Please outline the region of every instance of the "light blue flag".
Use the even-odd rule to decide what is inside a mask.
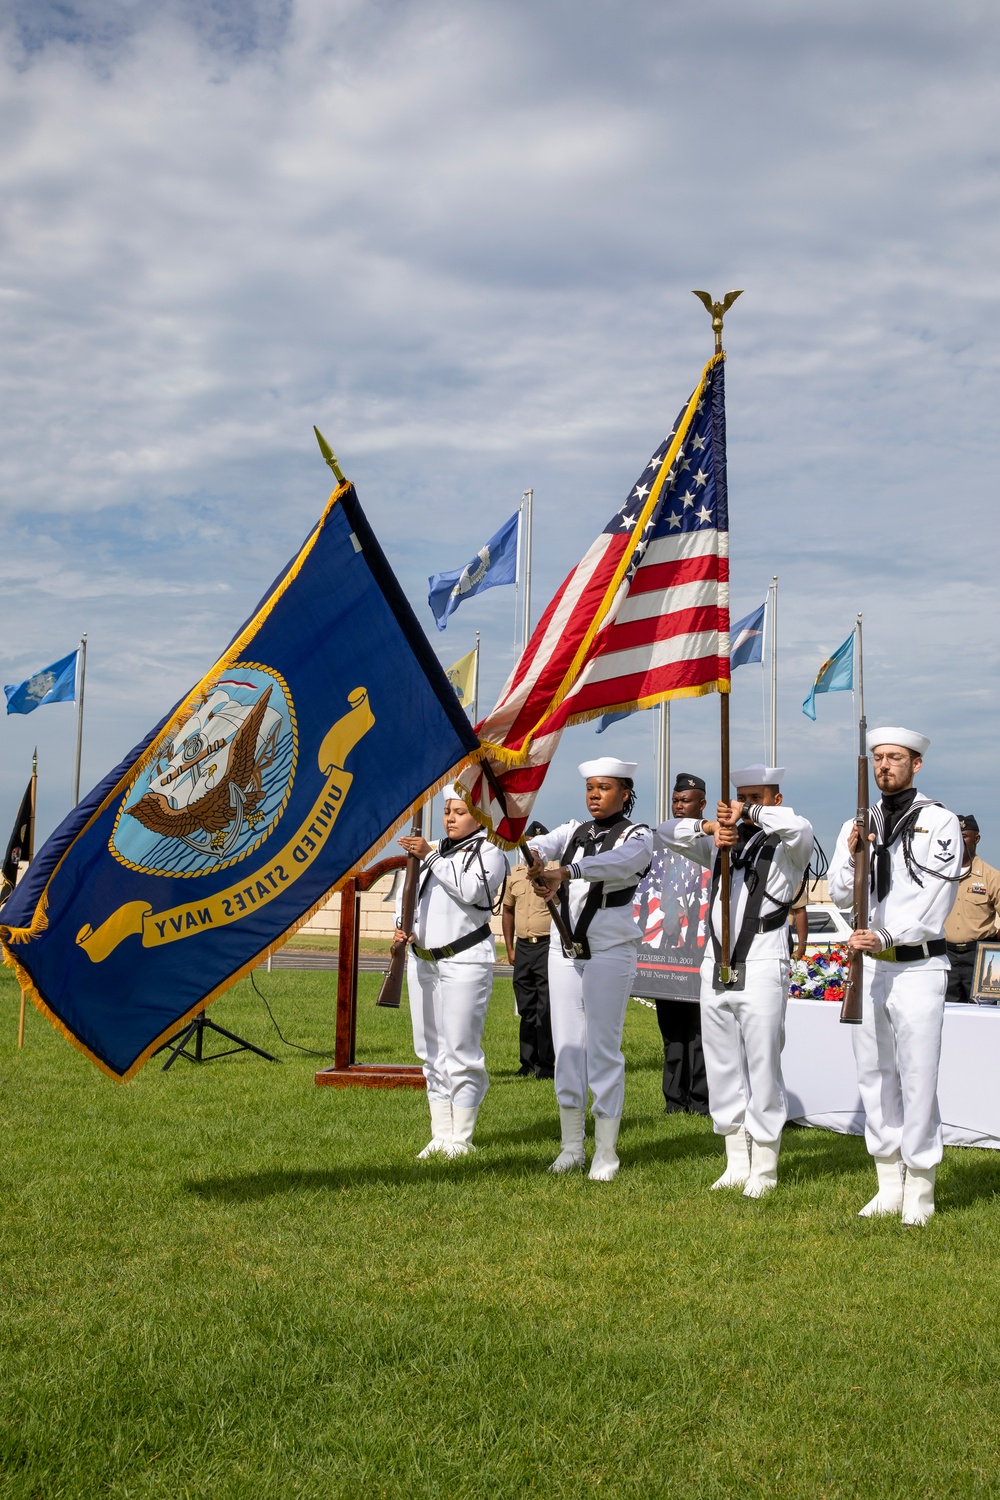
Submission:
[[[730,664],[732,669],[744,664],[760,663],[762,659],[765,605],[763,602],[758,608],[731,626],[731,641]]]
[[[834,691],[853,689],[854,632],[845,641],[822,666],[803,704],[803,713],[815,721],[817,716],[814,702],[816,694]]]
[[[518,524],[518,512],[515,513],[464,568],[439,573],[430,577],[428,602],[440,631],[445,630],[448,617],[464,599],[491,587],[514,583],[516,574]]]
[[[606,714],[602,716],[596,731],[598,733],[602,733],[613,723],[625,719],[638,710],[625,710]]]
[[[8,714],[27,714],[45,704],[75,700],[75,680],[78,651],[70,654],[18,684],[4,686]]]

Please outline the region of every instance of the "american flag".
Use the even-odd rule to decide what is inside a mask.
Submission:
[[[657,448],[628,497],[549,604],[492,713],[476,728],[487,755],[487,767],[469,767],[460,779],[468,800],[502,845],[518,843],[564,728],[609,712],[648,707],[667,698],[729,691],[728,534],[723,356],[713,358],[670,433]]]

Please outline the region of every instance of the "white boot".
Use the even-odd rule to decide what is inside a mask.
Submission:
[[[727,1160],[726,1170],[711,1186],[711,1190],[732,1187],[744,1187],[749,1180],[751,1168],[750,1159],[749,1138],[745,1129],[741,1126],[738,1130],[724,1137]]]
[[[474,1152],[476,1148],[471,1141],[479,1109],[478,1104],[470,1109],[452,1105],[452,1137],[445,1153],[450,1159]]]
[[[431,1098],[429,1102],[432,1130],[432,1139],[418,1154],[418,1159],[425,1159],[437,1154],[446,1154],[452,1138],[452,1108],[450,1099],[439,1099]]]
[[[878,1192],[859,1212],[858,1217],[873,1217],[900,1214],[903,1204],[903,1166],[898,1154],[887,1158],[875,1158],[878,1186]]]
[[[577,1169],[582,1169],[586,1164],[584,1146],[584,1112],[582,1108],[560,1106],[561,1142],[561,1151],[548,1170],[553,1173],[564,1174]]]
[[[902,1222],[907,1225],[923,1226],[935,1212],[934,1195],[936,1168],[918,1169],[906,1166],[905,1171],[902,1200]]]
[[[617,1175],[620,1164],[616,1149],[621,1117],[594,1116],[595,1136],[595,1152],[588,1177],[589,1181],[612,1181]]]
[[[751,1145],[751,1172],[742,1196],[753,1199],[758,1199],[773,1191],[777,1184],[777,1168],[780,1145],[780,1139],[776,1142],[760,1142],[753,1138]]]

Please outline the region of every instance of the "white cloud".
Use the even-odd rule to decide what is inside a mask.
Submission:
[[[349,3],[48,6],[37,0],[7,20],[0,95],[0,391],[6,416],[0,459],[5,680],[15,680],[92,634],[85,779],[95,780],[153,721],[223,643],[316,516],[327,488],[309,428],[316,421],[339,451],[422,619],[426,574],[464,561],[535,485],[538,608],[616,506],[689,389],[711,344],[690,286],[747,288],[728,321],[734,608],[744,613],[778,572],[782,591],[782,739],[796,798],[828,834],[852,797],[845,701],[826,698],[814,727],[798,711],[811,677],[863,608],[868,626],[870,702],[933,734],[926,784],[977,809],[985,828],[1000,821],[985,748],[996,729],[991,607],[998,299],[996,15],[981,5],[739,3],[537,4]],[[509,663],[513,600],[502,590],[464,606],[435,647],[450,662],[484,629],[483,698],[497,692]],[[12,814],[35,735],[56,767],[68,757],[55,711],[5,723],[0,819]],[[678,749],[693,770],[713,763],[713,704],[679,704],[673,715]],[[544,816],[568,812],[591,729],[566,736]],[[733,700],[737,743],[760,735],[758,695],[740,671]],[[652,754],[648,716],[602,736]]]

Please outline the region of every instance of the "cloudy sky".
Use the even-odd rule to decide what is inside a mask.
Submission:
[[[445,664],[483,637],[482,702],[494,699],[512,662],[513,589],[498,589],[464,605],[439,637],[426,605],[427,574],[464,563],[534,487],[536,613],[625,496],[712,351],[709,321],[689,289],[746,289],[726,324],[734,615],[746,613],[780,575],[780,757],[789,795],[827,841],[854,804],[850,694],[822,698],[815,726],[799,710],[812,676],[864,611],[869,717],[917,726],[933,736],[922,787],[984,823],[984,854],[1000,864],[1000,800],[996,788],[996,534],[1000,308],[998,12],[989,4],[916,0],[461,0],[9,0],[0,10],[0,319],[3,682],[15,682],[71,650],[85,629],[90,643],[83,781],[91,786],[204,670],[316,517],[329,490],[310,427],[331,439]],[[43,834],[68,810],[74,709],[63,704],[2,721],[0,828],[4,840],[38,743]],[[568,732],[537,811],[550,824],[579,806],[576,761],[605,747],[640,759],[640,812],[651,813],[653,715],[640,715],[597,739],[589,726]],[[674,705],[673,766],[717,776],[717,699]],[[740,668],[734,683],[734,758],[762,758],[760,669]]]

